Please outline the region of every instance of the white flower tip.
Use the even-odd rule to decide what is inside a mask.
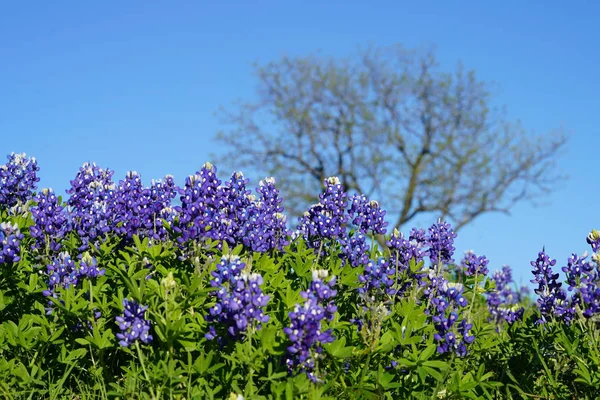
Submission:
[[[318,269],[320,270],[313,270],[312,273],[312,279],[315,280],[322,280],[328,277],[328,271],[323,269]]]
[[[341,183],[340,179],[336,176],[333,176],[326,179],[327,183],[331,185],[337,185],[341,184]]]
[[[273,177],[267,177],[263,180],[259,181],[259,186],[265,186],[267,184],[275,184],[275,178]]]

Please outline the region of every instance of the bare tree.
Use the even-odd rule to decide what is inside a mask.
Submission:
[[[348,192],[359,192],[379,201],[394,219],[390,224],[399,228],[417,216],[428,213],[452,221],[457,230],[484,213],[493,212],[507,213],[518,201],[538,199],[552,189],[559,178],[552,169],[556,156],[567,140],[561,130],[540,137],[529,134],[517,124],[507,121],[504,111],[491,109],[489,86],[461,66],[451,73],[441,72],[433,53],[394,47],[362,51],[355,57],[339,60],[312,56],[282,59],[257,68],[258,94],[256,101],[238,104],[230,110],[221,109],[221,116],[228,127],[216,137],[231,150],[220,162],[230,167],[253,169],[276,176],[286,200],[286,209],[298,214],[315,200],[326,176],[338,176]]]

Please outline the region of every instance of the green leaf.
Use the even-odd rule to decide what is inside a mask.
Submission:
[[[268,351],[272,351],[275,344],[275,338],[277,334],[278,330],[277,328],[272,326],[268,326],[263,328],[260,332],[260,336],[261,344],[264,349]]]
[[[445,362],[441,361],[433,360],[429,360],[431,361],[427,361],[423,362],[423,365],[426,366],[436,368],[442,370],[444,370],[448,368],[449,366],[449,364]]]
[[[84,338],[75,338],[75,341],[80,344],[84,346],[88,346],[90,343],[91,342]]]
[[[420,355],[418,359],[420,360],[418,361],[424,361],[429,359],[435,352],[437,348],[438,347],[434,344],[428,346]]]
[[[337,358],[343,359],[347,358],[351,356],[353,351],[353,346],[345,347],[346,341],[346,337],[341,337],[341,338],[328,345],[325,346],[326,350],[333,356]]]
[[[442,381],[443,379],[443,377],[441,373],[437,370],[433,368],[424,365],[418,370],[422,370],[421,369],[425,371],[430,375],[434,377],[437,381]],[[420,372],[419,373],[421,376]]]

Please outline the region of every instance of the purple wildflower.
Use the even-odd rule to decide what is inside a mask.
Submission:
[[[561,268],[566,275],[569,291],[576,290],[572,296],[572,303],[577,304],[582,310],[584,316],[588,318],[600,312],[600,265],[596,269],[591,262],[586,261],[587,253],[580,257],[573,253],[567,262],[567,266]]]
[[[495,290],[488,293],[487,302],[491,317],[497,324],[504,320],[510,325],[523,318],[524,308],[517,305],[522,300],[520,294],[514,291],[511,286],[514,284],[510,267],[505,265],[501,271],[496,271],[493,275],[491,279],[495,284]]]
[[[266,178],[259,182],[259,186],[256,190],[260,197],[253,204],[254,211],[251,212],[250,221],[247,233],[244,238],[244,244],[253,251],[260,252],[266,252],[275,249],[282,250],[288,243],[289,231],[286,226],[286,217],[283,213],[282,201],[279,196],[279,192],[275,186],[275,180],[272,178]]]
[[[123,315],[116,317],[116,322],[122,332],[115,334],[121,346],[127,347],[139,340],[143,343],[148,344],[154,339],[150,333],[150,321],[145,318],[145,313],[148,308],[149,307],[140,305],[133,300],[123,299]]]
[[[24,236],[20,231],[17,224],[11,224],[8,222],[2,222],[0,225],[0,264],[12,263],[20,261],[20,242]]]
[[[71,186],[66,192],[71,195],[67,202],[69,209],[70,223],[72,224],[73,230],[77,232],[82,241],[81,250],[85,250],[89,245],[89,243],[105,237],[106,233],[110,231],[110,226],[112,222],[112,218],[109,212],[109,206],[115,187],[112,181],[112,176],[114,172],[108,169],[103,169],[98,167],[92,163],[85,163],[79,170],[74,180],[71,181]]]
[[[384,219],[386,211],[381,209],[378,202],[373,200],[369,201],[364,195],[354,195],[350,200],[350,207],[348,211],[349,216],[352,222],[358,229],[361,233],[366,234],[371,233],[384,235],[386,232],[386,228],[388,224]]]
[[[544,323],[550,319],[557,318],[569,322],[575,313],[574,307],[568,303],[566,292],[561,288],[561,284],[557,280],[560,274],[552,272],[552,267],[556,264],[556,260],[551,260],[546,254],[544,249],[538,255],[537,259],[530,264],[535,268],[532,271],[534,278],[531,282],[539,284],[535,292],[539,296],[537,301],[541,314],[541,319],[536,322],[540,323]]]
[[[0,167],[0,207],[10,208],[19,204],[23,204],[32,198],[34,192],[39,181],[36,173],[39,169],[35,158],[28,158],[25,153],[17,154],[13,152],[8,157],[8,162]]]
[[[571,291],[576,288],[580,288],[593,281],[593,275],[591,281],[590,278],[594,271],[594,267],[591,263],[586,261],[587,255],[584,255],[580,257],[576,254],[572,254],[572,256],[568,258],[567,266],[561,268],[565,274],[569,285],[568,290]]]
[[[460,357],[467,356],[467,345],[474,341],[474,337],[470,332],[472,325],[464,318],[460,318],[460,310],[468,306],[468,302],[463,295],[463,285],[450,283],[443,278],[439,278],[440,282],[436,296],[431,300],[431,307],[429,311],[436,330],[434,337],[437,343],[437,351],[441,354],[453,351]]]
[[[60,242],[66,233],[70,231],[70,227],[68,221],[68,216],[63,206],[59,204],[58,199],[52,189],[42,189],[35,198],[36,205],[30,208],[35,223],[30,228],[31,236],[36,239],[34,247],[40,249],[48,248],[51,252],[58,252],[61,246]]]
[[[369,261],[365,267],[364,274],[358,276],[358,280],[362,283],[362,286],[358,288],[358,292],[365,298],[371,301],[376,298],[381,298],[387,295],[393,295],[397,292],[393,287],[395,281],[393,278],[396,272],[394,267],[390,265],[389,261],[383,258],[379,258],[377,262]]]
[[[405,239],[404,235],[395,228],[387,244],[392,255],[392,261],[397,264],[402,269],[407,269],[412,258],[417,263],[421,262],[426,254],[425,247],[427,243],[424,237],[424,230],[417,230],[413,228],[408,239]]]
[[[47,265],[46,270],[48,278],[48,289],[43,292],[45,296],[55,296],[55,291],[57,287],[64,288],[68,288],[72,286],[77,286],[82,279],[89,278],[94,278],[105,274],[105,269],[100,269],[97,264],[97,260],[91,256],[87,252],[80,256],[80,260],[78,264],[71,257],[68,252],[62,252],[55,258],[51,264]]]
[[[87,252],[79,256],[79,260],[80,259],[78,272],[80,277],[94,278],[105,275],[106,270],[103,268],[98,268],[97,258],[90,256]]]
[[[454,262],[452,256],[455,249],[453,246],[456,235],[453,231],[449,223],[443,222],[441,220],[434,224],[429,228],[428,233],[427,240],[430,246],[429,253],[430,259],[433,265],[444,264],[444,263],[449,264]]]
[[[387,244],[391,254],[390,262],[397,271],[399,275],[403,276],[403,281],[401,285],[398,289],[398,294],[401,295],[411,288],[415,282],[420,286],[424,284],[423,278],[426,278],[426,273],[414,272],[410,270],[410,264],[412,259],[417,264],[421,263],[427,253],[426,247],[427,243],[424,230],[418,230],[413,228],[410,233],[409,237],[405,238],[403,234],[396,229],[393,231]]]
[[[167,175],[161,180],[152,180],[149,190],[150,202],[150,207],[154,215],[160,215],[164,209],[170,207],[173,199],[174,199],[177,193],[177,187],[175,184],[173,175]]]
[[[299,220],[299,224],[298,229],[310,247],[317,249],[321,246],[323,240],[333,239],[334,240],[345,237],[346,225],[348,218],[345,211],[347,203],[346,195],[340,182],[337,177],[330,177],[324,181],[325,191],[320,196],[320,202],[311,206],[307,212]]]
[[[135,171],[128,171],[124,180],[119,181],[119,185],[114,192],[110,202],[109,209],[113,217],[112,226],[113,231],[122,236],[130,239],[134,235],[147,236],[148,231],[152,231],[153,225],[152,213],[150,197],[150,191],[144,188],[142,183],[141,176]]]
[[[356,267],[367,264],[369,261],[369,251],[370,249],[364,233],[359,231],[353,233],[353,235],[339,240],[341,247],[341,251],[340,256],[344,262],[348,262],[351,266]]]
[[[212,223],[218,211],[219,205],[219,186],[221,182],[217,177],[217,170],[215,166],[208,162],[204,164],[199,172],[186,178],[185,186],[179,190],[181,205],[174,208],[178,215],[178,221],[174,228],[175,232],[182,233],[178,240],[180,243],[195,239],[199,239],[207,237],[206,231],[212,228]]]
[[[588,244],[592,247],[593,252],[599,252],[600,248],[600,231],[593,229],[587,237],[586,240]]]
[[[477,275],[481,276],[483,275],[487,275],[489,271],[486,265],[489,263],[488,259],[484,256],[477,256],[473,251],[467,251],[462,262],[464,269],[465,275],[470,276]]]
[[[261,324],[269,321],[269,316],[264,314],[264,310],[270,298],[262,292],[263,277],[255,272],[251,274],[244,270],[246,265],[236,256],[224,256],[218,265],[216,270],[212,272],[211,286],[218,289],[213,294],[216,298],[216,304],[209,309],[209,315],[205,318],[209,322],[218,322],[217,328],[224,327],[232,338],[242,337],[248,330],[252,326],[259,330],[261,329]],[[209,332],[204,336],[210,340],[218,337],[215,326],[209,326]]]
[[[300,293],[305,300],[303,305],[297,304],[289,314],[291,325],[283,329],[291,343],[287,350],[289,357],[286,362],[291,373],[296,367],[299,372],[304,372],[311,381],[316,382],[320,379],[315,370],[317,359],[321,357],[322,349],[322,344],[333,342],[334,339],[331,328],[323,332],[321,324],[323,320],[332,320],[337,309],[331,300],[337,293],[334,287],[336,281],[334,276],[327,282],[323,281],[329,276],[326,270],[315,270],[313,274],[313,278],[309,290]]]
[[[241,172],[234,172],[229,180],[224,186],[220,186],[217,194],[218,202],[218,208],[214,217],[211,223],[211,228],[206,234],[214,240],[223,240],[234,246],[243,242],[251,215],[250,214],[252,202],[251,192],[247,187],[248,181]]]

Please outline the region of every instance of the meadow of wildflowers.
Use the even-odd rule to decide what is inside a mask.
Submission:
[[[325,180],[319,200],[296,221],[288,220],[274,178],[266,178],[254,189],[241,172],[234,172],[228,180],[219,179],[216,166],[206,163],[179,188],[171,175],[147,185],[136,171],[115,182],[112,171],[87,162],[76,172],[64,199],[50,188],[38,188],[38,163],[24,154],[11,154],[0,168],[0,393],[3,398],[306,399],[600,399],[600,232],[594,230],[585,238],[592,256],[573,254],[562,262],[532,248],[532,282],[536,287],[533,294],[515,286],[509,266],[496,266],[483,255],[469,252],[462,256],[455,254],[452,225],[440,220],[425,229],[387,232],[386,213],[378,202],[359,193],[348,194],[335,176]]]

